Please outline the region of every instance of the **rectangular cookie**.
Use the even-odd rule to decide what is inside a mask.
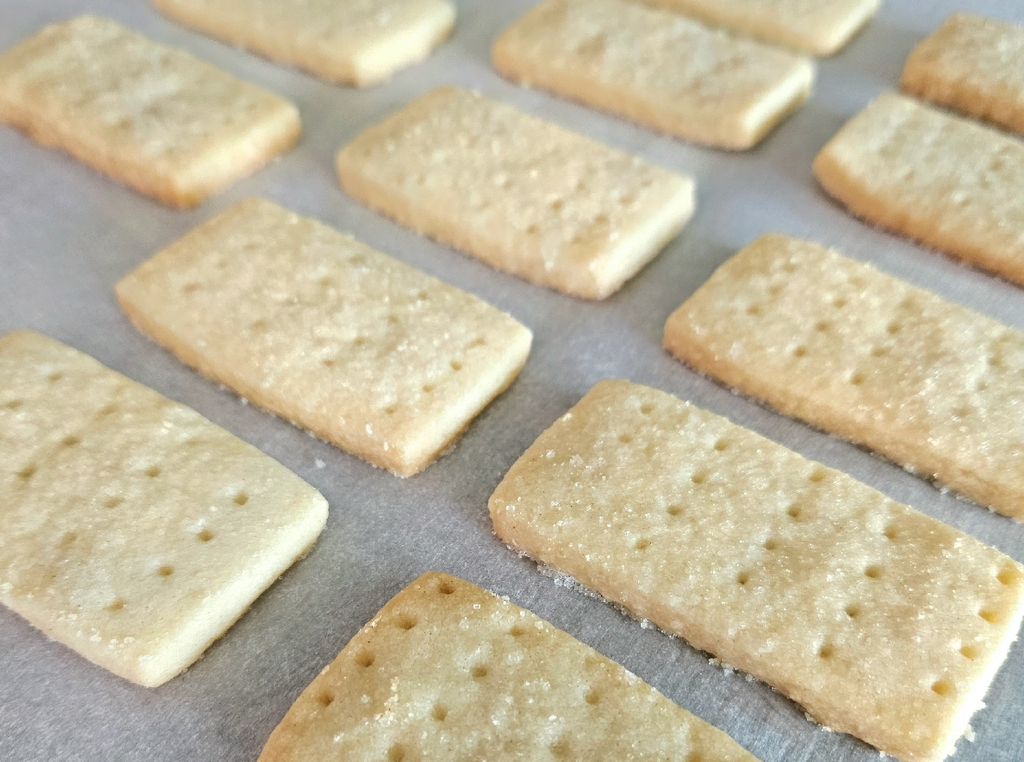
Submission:
[[[170,350],[184,362],[250,400],[358,456],[403,477],[421,471],[465,429],[473,418],[516,377],[529,352],[533,334],[519,322],[479,299],[389,257],[313,219],[304,218],[263,199],[251,199],[236,204],[153,257],[116,284],[119,303],[139,329]]]
[[[327,519],[327,503],[319,493],[280,464],[189,409],[99,364],[92,358],[47,337],[18,330],[0,338],[0,570],[0,602],[49,636],[117,675],[144,686],[158,686],[187,668],[248,609],[251,603],[315,542]]]
[[[813,55],[829,56],[841,49],[876,13],[882,0],[642,0],[648,4],[663,7],[693,16],[706,22]]]
[[[884,93],[844,126],[821,151],[814,161],[814,173],[824,189],[856,214],[869,222],[918,240],[931,247],[1024,285],[1024,144],[998,130],[938,110],[893,93]]]
[[[300,67],[326,79],[359,86],[368,86],[383,82],[399,70],[423,60],[450,32],[455,22],[456,8],[447,0],[304,0],[300,2],[283,2],[279,0],[152,0],[156,7],[181,23],[272,59]]]
[[[179,50],[152,41],[106,18],[83,16],[44,28],[34,36],[0,54],[0,120],[22,130],[43,145],[57,147],[107,175],[171,206],[192,207],[236,180],[261,167],[296,142],[300,131],[299,112],[291,103]]]
[[[658,253],[683,227],[693,212],[694,181],[656,167],[640,159],[461,88],[443,87],[424,95],[378,125],[369,128],[337,154],[337,167],[343,188],[360,201],[424,234],[467,251],[495,267],[568,294],[599,300],[610,295]]]
[[[809,59],[707,27],[677,14],[621,0],[545,0],[502,34],[493,45],[492,58],[497,70],[517,82],[542,88],[628,118],[667,134],[730,150],[750,148],[811,95],[815,67]]]
[[[910,94],[994,123],[1020,133],[1024,133],[1024,26],[967,13],[952,14],[931,36],[921,42],[909,56],[900,81],[901,88]]]
[[[607,599],[767,683],[802,705],[820,723],[856,736],[905,762],[937,762],[952,753],[1016,636],[1024,609],[1024,567],[994,549],[883,495],[840,472],[823,467],[763,437],[661,391],[623,381],[603,381],[537,439],[506,475],[488,503],[496,532],[512,548],[575,578]]]
[[[666,321],[664,346],[680,359],[727,385],[824,430],[877,451],[901,465],[1011,517],[1024,521],[1024,417],[1018,407],[1024,388],[1024,335],[998,322],[810,242],[773,233],[759,238],[728,261]]]
[[[415,760],[632,760],[636,762],[758,762],[729,736],[682,709],[617,664],[528,611],[460,579],[432,571],[420,577],[391,600],[351,641],[302,693],[267,742],[258,762],[305,762],[316,759],[342,759],[348,762],[411,762]]]

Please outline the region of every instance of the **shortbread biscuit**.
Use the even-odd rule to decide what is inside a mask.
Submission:
[[[838,51],[874,16],[882,0],[642,0],[648,4],[664,7],[700,18],[708,23],[733,29],[739,32],[810,54],[828,56]]]
[[[937,31],[918,45],[907,60],[900,83],[904,90],[914,95],[1024,134],[1024,26],[966,13],[958,13],[949,17]]]
[[[147,261],[117,284],[117,297],[135,325],[206,376],[224,384],[250,400],[362,458],[403,477],[424,469],[518,373],[528,354],[533,334],[516,320],[475,297],[424,274],[314,220],[298,216],[268,201],[253,199],[235,205]]]
[[[274,460],[181,405],[106,368],[88,356],[39,334],[19,330],[0,338],[0,580],[0,601],[51,637],[111,672],[141,685],[157,686],[183,671],[249,607],[251,603],[315,541],[327,519],[327,503],[318,492]]]
[[[493,266],[569,294],[596,299],[606,298],[645,265],[685,224],[693,212],[693,181],[497,102],[459,88],[447,87],[432,91],[365,132],[337,154],[337,167],[343,187],[357,199],[422,233],[465,250]]]
[[[425,59],[434,48],[449,35],[455,20],[455,7],[447,0],[304,0],[300,2],[282,2],[278,0],[152,0],[155,6],[181,23],[276,60],[300,67],[329,80],[361,86],[377,84],[386,80],[399,70]]]
[[[493,64],[505,75],[523,84],[534,85],[628,118],[674,136],[728,149],[749,149],[811,94],[815,68],[810,60],[708,27],[679,15],[624,0],[545,0],[498,38],[492,49]]]
[[[487,760],[491,762],[544,759],[722,762],[756,762],[756,758],[721,731],[685,711],[620,666],[524,609],[458,578],[431,571],[394,597],[349,643],[298,698],[264,748],[259,762],[304,762],[329,758],[358,762],[426,760]]]
[[[937,110],[893,93],[885,93],[847,123],[816,157],[813,171],[824,188],[856,215],[1024,285],[1024,144],[996,130]]]
[[[737,425],[662,392],[623,381],[600,382],[575,407],[544,432],[511,469],[489,500],[496,533],[515,549],[575,578],[607,599],[771,685],[804,706],[820,723],[857,736],[905,762],[935,762],[952,753],[1016,635],[1024,609],[1024,567],[989,546]]]
[[[295,142],[300,132],[299,113],[291,103],[181,51],[152,41],[108,19],[84,15],[64,23],[48,26],[32,37],[0,55],[0,120],[19,128],[43,145],[58,147],[105,174],[163,202],[178,207],[192,207],[230,183],[258,169]]]
[[[878,451],[890,459],[1002,513],[1024,521],[1024,413],[1019,409],[1024,390],[1024,334],[986,317],[812,243],[773,234],[763,236],[728,261],[669,318],[665,328],[665,347],[679,358],[727,385],[815,426]]]

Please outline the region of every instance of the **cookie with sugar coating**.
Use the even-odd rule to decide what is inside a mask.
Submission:
[[[625,669],[526,610],[458,578],[429,571],[395,596],[345,647],[298,698],[266,743],[258,762],[303,762],[314,759],[344,759],[353,762],[483,759],[498,762],[549,759],[611,759],[659,762],[671,759],[716,762],[758,762],[729,736],[684,710]]]
[[[46,27],[30,38],[0,54],[0,120],[22,130],[43,145],[58,147],[107,175],[171,206],[192,207],[241,177],[254,172],[297,141],[300,131],[299,111],[291,103],[177,49],[154,42],[106,18],[83,16]]]
[[[325,498],[282,465],[187,408],[99,364],[96,360],[43,335],[17,330],[0,338],[0,579],[0,602],[48,635],[115,674],[145,686],[158,686],[187,668],[249,608],[250,604],[314,543],[328,518]]]
[[[905,96],[885,92],[849,121],[824,147],[814,160],[813,171],[823,188],[855,214],[872,223],[917,240],[949,255],[1024,285],[1024,143],[1000,130],[933,108]]]
[[[326,79],[363,87],[381,83],[400,70],[425,59],[450,33],[456,18],[455,6],[447,0],[304,0],[300,2],[282,2],[278,0],[153,0],[154,5],[166,14],[188,26],[282,62],[298,66]]]
[[[603,381],[543,433],[511,468],[489,500],[496,533],[515,550],[570,576],[611,601],[780,690],[827,727],[854,735],[905,762],[938,762],[953,752],[1017,634],[1024,611],[1024,567],[993,548],[732,422],[660,391],[624,381]]]
[[[730,387],[836,435],[865,446],[996,511],[1024,521],[1024,415],[1020,411],[1024,362],[1024,333],[814,243],[768,233],[732,257],[666,321],[664,346],[679,358]]]
[[[480,299],[429,276],[315,220],[302,217],[263,199],[248,199],[235,205],[152,257],[122,279],[115,288],[121,305],[138,328],[203,374],[231,388],[240,395],[364,459],[403,477],[421,471],[455,440],[482,409],[514,380],[528,356],[533,334],[521,323]]]
[[[718,30],[674,13],[620,0],[545,0],[499,36],[491,49],[495,68],[513,80],[555,92],[633,120],[667,134],[718,147],[739,150],[753,146],[810,95],[814,78],[814,64],[808,59]]]
[[[951,16],[930,36],[921,42],[912,52],[907,61],[900,80],[900,87],[910,94],[991,122],[1024,135],[1024,26],[968,13],[956,13]]]
[[[595,299],[607,298],[646,264],[682,229],[694,211],[694,181],[460,87],[442,87],[425,94],[376,126],[371,126],[338,152],[335,162],[343,188],[357,199],[421,233],[462,249],[495,267],[568,294]]]

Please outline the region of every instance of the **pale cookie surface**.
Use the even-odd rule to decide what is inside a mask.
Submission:
[[[844,46],[856,32],[860,30],[877,11],[881,0],[641,0],[648,4],[667,8],[694,16],[714,25],[719,25],[803,52],[818,55],[831,55]]]
[[[86,16],[46,27],[32,37],[0,55],[0,120],[19,128],[44,145],[58,147],[104,173],[172,206],[191,207],[235,180],[258,169],[294,143],[300,132],[298,111],[291,103],[181,51],[152,41],[106,18]]]
[[[492,53],[494,64],[502,73],[519,82],[540,87],[623,116],[675,136],[729,149],[748,149],[809,96],[814,78],[814,65],[805,58],[716,30],[668,11],[647,8],[625,0],[546,0],[507,30],[495,42]]]
[[[907,60],[900,83],[902,88],[912,94],[992,122],[1024,134],[1024,26],[966,13],[957,13],[948,18],[937,31],[918,45]]]
[[[665,328],[665,346],[679,358],[733,388],[836,435],[862,444],[999,512],[1024,521],[1024,334],[986,317],[812,243],[772,233],[757,240],[727,262],[670,317]]]
[[[524,609],[460,579],[434,572],[425,574],[397,595],[360,631],[299,697],[265,746],[259,762],[298,762],[333,759],[361,762],[432,760],[488,760],[492,762],[553,759],[658,761],[756,762],[756,758],[720,731],[681,708],[618,665]]]
[[[378,125],[371,127],[338,153],[337,166],[343,187],[354,197],[422,233],[465,250],[493,266],[569,294],[600,300],[615,291],[680,231],[693,212],[694,181],[497,102],[460,88],[444,87],[426,94]]]
[[[278,0],[152,0],[156,7],[184,24],[285,63],[298,66],[327,79],[362,86],[383,82],[397,71],[422,60],[450,33],[455,20],[455,7],[447,0],[304,0],[300,2],[282,2]]]
[[[477,298],[387,256],[313,219],[300,217],[268,201],[252,199],[235,205],[144,263],[116,286],[122,307],[139,328],[191,366],[265,408],[375,464],[405,477],[425,468],[518,373],[528,354],[533,334],[514,319]]]
[[[53,638],[115,674],[146,686],[160,685],[186,668],[249,607],[253,600],[314,543],[327,519],[327,503],[317,491],[272,459],[183,406],[108,369],[86,355],[39,334],[20,330],[0,338],[0,573],[0,602]]]
[[[952,752],[1016,635],[1024,609],[1024,566],[965,534],[898,503],[838,471],[830,470],[735,424],[654,389],[621,381],[602,381],[539,438],[515,464],[489,500],[497,534],[517,550],[570,575],[617,604],[768,683],[800,703],[822,724],[853,734],[905,762],[936,762]]]
[[[1024,143],[995,129],[934,109],[893,93],[884,93],[844,126],[822,150],[814,162],[814,174],[825,189],[858,216],[1024,285]]]

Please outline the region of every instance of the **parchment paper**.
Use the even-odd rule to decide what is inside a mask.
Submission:
[[[85,12],[104,14],[293,99],[301,109],[305,131],[300,145],[272,166],[190,212],[167,209],[8,128],[0,128],[0,332],[26,326],[49,334],[198,411],[284,463],[322,491],[332,505],[328,526],[309,556],[286,573],[189,671],[157,690],[134,687],[51,642],[7,609],[0,609],[0,761],[254,762],[268,735],[301,690],[387,600],[425,570],[445,570],[507,596],[624,665],[684,707],[728,732],[765,762],[868,762],[879,753],[849,736],[826,732],[806,720],[800,708],[766,686],[709,664],[707,657],[549,579],[500,544],[492,533],[485,502],[502,475],[537,436],[601,378],[624,377],[670,391],[863,481],[1024,561],[1024,526],[941,492],[889,463],[750,403],[685,369],[660,349],[663,322],[725,259],[762,232],[776,230],[815,239],[1021,329],[1024,325],[1024,291],[858,222],[827,199],[812,179],[811,159],[841,124],[884,88],[894,87],[908,52],[952,11],[966,8],[1024,23],[1020,0],[888,0],[878,17],[837,57],[820,61],[816,96],[753,152],[728,154],[661,137],[610,116],[505,82],[489,67],[489,41],[530,6],[533,0],[461,0],[456,35],[426,62],[376,89],[356,90],[331,85],[196,34],[161,17],[143,0],[0,0],[0,47],[7,47],[47,23]],[[116,306],[111,287],[122,275],[200,222],[243,197],[261,195],[352,233],[365,242],[498,305],[535,331],[534,350],[519,380],[475,421],[452,453],[409,481],[392,477],[251,406],[204,380],[134,330]],[[355,134],[429,88],[446,83],[464,84],[698,179],[699,211],[684,233],[617,295],[601,304],[579,301],[522,281],[406,230],[348,199],[336,183],[332,154]],[[957,762],[1024,761],[1024,645],[1016,645],[974,721],[975,742],[961,741]]]

